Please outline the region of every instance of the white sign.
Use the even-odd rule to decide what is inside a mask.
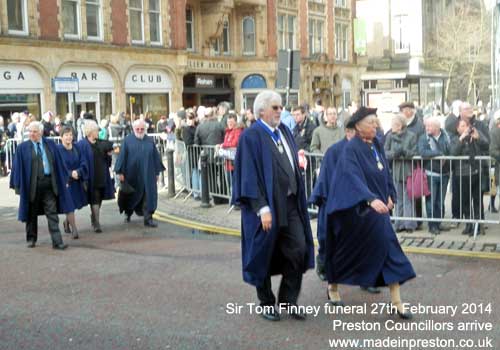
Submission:
[[[53,81],[53,87],[55,92],[58,93],[77,93],[79,90],[79,83],[78,79],[72,78],[54,78]]]
[[[39,72],[34,68],[30,66],[24,65],[8,65],[0,64],[0,90],[6,90],[13,93],[13,90],[23,90],[44,89],[44,83],[42,78]]]
[[[172,89],[172,82],[169,76],[165,71],[145,68],[134,68],[128,72],[125,82],[125,89],[127,93],[161,93],[170,92]]]
[[[77,78],[79,81],[79,85],[80,91],[97,91],[114,90],[114,81],[110,72],[105,68],[97,66],[64,66],[57,75],[57,77],[62,77]]]

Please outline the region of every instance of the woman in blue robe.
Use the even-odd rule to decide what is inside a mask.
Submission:
[[[402,318],[412,318],[411,313],[405,311],[399,292],[401,284],[416,276],[411,264],[403,252],[400,246],[390,221],[389,211],[393,208],[396,193],[383,148],[376,136],[376,109],[361,107],[351,118],[347,127],[355,128],[356,136],[345,146],[332,180],[326,205],[327,216],[326,255],[327,264],[326,268],[328,283],[328,298],[335,304],[342,304],[338,290],[338,284],[345,284],[367,286],[389,286],[391,295],[392,309]]]
[[[101,233],[102,231],[100,224],[100,208],[103,200],[113,199],[115,192],[114,182],[110,175],[111,157],[111,153],[113,150],[113,145],[110,141],[98,140],[98,136],[99,128],[96,122],[92,120],[85,120],[83,129],[86,137],[77,143],[77,149],[81,151],[82,157],[85,161],[83,164],[86,174],[88,174],[88,185],[87,198],[91,211],[91,222],[95,233]]]
[[[73,129],[69,126],[65,126],[61,131],[61,136],[62,144],[58,144],[58,150],[65,165],[69,172],[68,187],[73,205],[74,209],[80,209],[88,204],[87,195],[84,189],[84,183],[88,181],[88,174],[86,170],[89,168],[85,166],[85,160],[82,156],[82,152],[73,144]],[[72,233],[73,239],[79,239],[78,230],[76,224],[74,211],[66,214],[66,219],[63,223],[64,229],[66,233]]]

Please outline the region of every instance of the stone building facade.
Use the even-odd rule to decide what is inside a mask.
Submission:
[[[69,111],[93,111],[98,119],[113,113],[126,112],[142,113],[151,112],[156,116],[174,111],[183,106],[202,105],[214,105],[223,100],[230,100],[236,108],[250,107],[256,94],[263,89],[276,87],[278,49],[299,49],[301,57],[301,85],[299,91],[293,91],[296,102],[311,102],[322,96],[325,105],[341,106],[356,96],[358,75],[355,56],[352,47],[352,21],[355,15],[354,0],[125,0],[7,0],[0,3],[0,113],[7,117],[14,111],[28,110],[37,115],[50,110],[62,115]],[[78,78],[79,88],[78,93],[55,92],[53,78]],[[336,24],[342,24],[337,31],[343,37],[336,40]]]

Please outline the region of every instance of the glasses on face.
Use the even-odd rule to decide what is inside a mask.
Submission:
[[[137,128],[134,130],[139,131],[143,131],[146,129],[144,128]]]
[[[280,105],[274,105],[270,107],[275,111],[281,110],[284,108]]]

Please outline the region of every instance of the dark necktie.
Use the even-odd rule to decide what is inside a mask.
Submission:
[[[37,156],[42,163],[43,165],[43,159],[41,145],[38,141],[37,146]]]

